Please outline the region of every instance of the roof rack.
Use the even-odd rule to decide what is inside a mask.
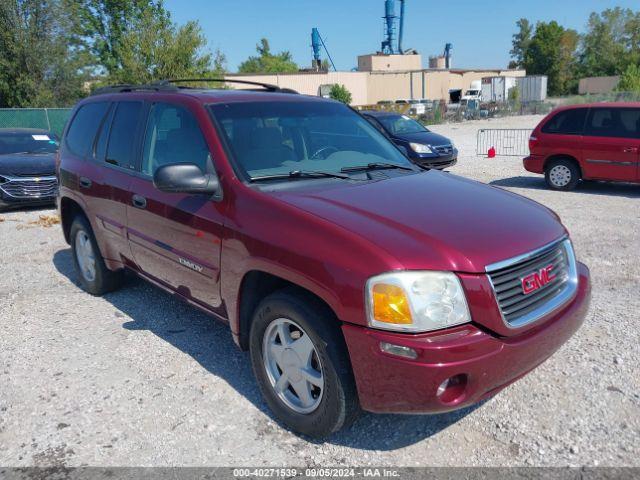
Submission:
[[[161,81],[160,84],[167,85],[180,83],[203,82],[209,82],[232,83],[242,84],[262,87],[266,90],[271,92],[288,93],[298,94],[298,92],[292,89],[286,88],[282,88],[276,85],[260,82],[232,79],[221,77],[223,78],[206,78],[184,79],[174,79]]]
[[[278,87],[278,86],[266,83],[243,80],[238,80],[222,78],[195,78],[193,79],[177,79],[163,80],[149,84],[142,84],[138,85],[130,84],[120,84],[103,87],[96,89],[91,95],[95,95],[141,91],[174,92],[184,89],[189,89],[190,87],[175,85],[182,83],[206,82],[233,83],[249,85],[260,87],[270,92],[298,94],[298,92],[292,89]]]
[[[90,95],[97,95],[113,93],[121,93],[139,91],[179,91],[178,87],[166,83],[158,82],[159,83],[147,84],[141,84],[137,85],[131,84],[117,84],[99,88],[93,91]]]

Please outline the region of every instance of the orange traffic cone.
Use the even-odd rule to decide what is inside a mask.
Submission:
[[[496,151],[494,147],[493,146],[489,148],[488,153],[488,158],[495,158],[496,154]]]

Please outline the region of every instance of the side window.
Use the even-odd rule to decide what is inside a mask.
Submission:
[[[143,106],[142,102],[120,102],[117,106],[111,126],[105,162],[125,168],[135,168],[135,143],[137,130]]]
[[[103,122],[94,147],[93,158],[99,161],[104,161],[105,159],[111,124],[113,120],[113,118],[115,111],[115,106],[112,106]]]
[[[78,111],[74,117],[70,125],[66,134],[65,143],[68,149],[75,155],[85,157],[89,155],[97,132],[109,107],[109,102],[97,102],[83,105]]]
[[[640,109],[615,108],[596,108],[592,109],[587,122],[586,134],[592,136],[627,138],[640,138]]]
[[[210,154],[207,144],[195,118],[190,111],[176,105],[157,103],[152,106],[147,124],[146,130],[142,164],[142,172],[151,176],[159,166],[180,163],[192,163],[198,165],[203,172],[207,171]]]
[[[542,131],[544,133],[572,135],[582,135],[587,112],[586,108],[579,108],[562,111],[557,114],[552,118],[543,126]]]

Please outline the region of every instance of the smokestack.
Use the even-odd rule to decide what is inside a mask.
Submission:
[[[405,0],[400,0],[401,5],[400,16],[399,36],[398,43],[398,52],[399,54],[403,54],[403,45],[402,47],[403,39],[404,24],[405,16]]]

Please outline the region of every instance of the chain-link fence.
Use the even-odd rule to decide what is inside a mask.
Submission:
[[[0,128],[36,128],[48,130],[53,132],[60,136],[68,119],[71,112],[71,108],[8,108],[4,109],[0,109]]]

